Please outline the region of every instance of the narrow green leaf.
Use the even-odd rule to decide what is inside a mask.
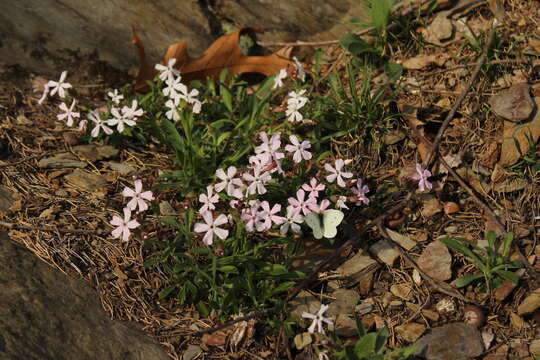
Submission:
[[[462,277],[458,279],[454,282],[455,286],[459,288],[469,285],[472,282],[476,280],[484,277],[484,275],[482,274],[472,274],[474,275],[469,275]]]

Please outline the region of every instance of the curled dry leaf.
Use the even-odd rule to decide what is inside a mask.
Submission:
[[[223,69],[227,68],[231,74],[246,73],[259,73],[269,76],[277,73],[282,69],[293,68],[293,64],[289,59],[291,48],[285,48],[266,56],[247,56],[241,53],[239,44],[241,35],[252,34],[262,31],[247,27],[226,35],[222,36],[213,42],[200,58],[194,59],[188,55],[186,40],[169,46],[161,64],[167,64],[172,57],[177,60],[174,67],[181,71],[183,82],[189,82],[193,80],[203,80],[209,77],[218,78]],[[135,86],[136,90],[142,91],[147,88],[146,81],[152,80],[157,73],[153,65],[147,61],[143,45],[135,29],[133,29],[132,42],[137,48],[140,66]]]

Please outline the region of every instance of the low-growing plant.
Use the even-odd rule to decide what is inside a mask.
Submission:
[[[524,265],[519,261],[510,261],[509,256],[513,239],[513,233],[507,233],[502,238],[498,238],[494,231],[489,231],[487,234],[488,247],[484,247],[478,246],[463,238],[454,238],[444,237],[439,240],[449,247],[457,251],[463,255],[477,267],[481,272],[480,274],[473,274],[464,276],[456,280],[455,284],[458,288],[463,287],[478,281],[483,280],[483,289],[489,292],[500,285],[505,279],[517,284],[519,277],[509,270],[521,268]]]

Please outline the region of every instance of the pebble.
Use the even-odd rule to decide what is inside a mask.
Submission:
[[[372,258],[364,250],[361,250],[353,256],[340,266],[337,269],[338,274],[343,277],[350,283],[348,284],[358,282],[367,271],[374,268],[378,267],[377,261]]]
[[[397,326],[395,329],[398,335],[403,339],[408,342],[413,342],[417,340],[426,330],[426,326],[422,324],[411,322],[413,323],[408,323]]]
[[[392,240],[400,245],[405,249],[407,250],[411,250],[416,246],[416,242],[412,240],[409,236],[401,234],[392,230],[387,228],[386,230],[389,236]]]
[[[435,240],[424,249],[418,260],[418,266],[431,277],[439,281],[446,281],[452,277],[452,273],[451,269],[452,259],[451,255],[446,246],[442,242]]]
[[[530,95],[530,87],[528,84],[522,83],[513,86],[505,91],[490,98],[489,103],[493,111],[498,115],[512,122],[519,122],[528,119],[534,109],[534,103]]]
[[[540,307],[540,288],[535,289],[530,295],[528,295],[518,307],[517,311],[518,315],[525,315],[529,314],[533,312]]]
[[[188,347],[182,356],[182,360],[191,360],[193,359],[202,353],[203,351],[199,346],[195,345],[188,345]]]
[[[441,314],[450,314],[454,312],[455,312],[455,306],[454,302],[450,299],[446,298],[441,300],[436,304],[436,310]]]
[[[107,164],[111,170],[116,171],[117,171],[122,175],[129,175],[133,173],[137,170],[134,166],[126,165],[121,163],[113,162],[108,162]]]
[[[13,191],[8,188],[4,186],[0,185],[0,212],[3,212],[8,210],[12,207],[14,200]]]
[[[421,339],[416,342],[416,347],[415,355],[423,356],[427,360],[443,360],[470,359],[479,356],[483,353],[484,349],[483,341],[480,332],[473,326],[461,323],[452,323],[443,326],[431,329],[428,334],[424,335]]]
[[[42,158],[38,163],[38,167],[43,168],[53,169],[62,168],[84,168],[88,165],[86,162],[78,160],[76,157],[71,154],[67,153],[63,153],[55,156],[46,158]]]
[[[90,191],[94,191],[99,188],[107,185],[107,181],[103,177],[103,176],[86,171],[77,169],[71,173],[63,177],[75,187],[82,190]]]
[[[381,261],[390,266],[393,266],[394,262],[400,255],[399,251],[397,250],[390,244],[385,240],[380,240],[374,244],[370,247],[370,251],[378,257]]]
[[[356,291],[347,289],[339,289],[332,293],[332,297],[337,299],[330,304],[326,314],[329,314],[326,316],[332,316],[340,314],[353,314],[354,310],[360,299],[360,295]]]
[[[410,285],[406,284],[395,284],[390,287],[390,290],[393,295],[404,300],[411,300],[412,298],[412,289]]]
[[[433,197],[426,200],[423,204],[421,211],[422,216],[427,217],[431,217],[436,214],[442,211],[443,207],[441,203],[437,199]]]
[[[453,34],[453,25],[451,21],[447,17],[447,13],[441,11],[435,18],[430,25],[426,28],[425,33],[427,37],[426,41],[439,45],[441,41],[447,40],[451,38]]]

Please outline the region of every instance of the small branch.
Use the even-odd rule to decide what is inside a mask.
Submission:
[[[438,132],[432,145],[432,148],[425,163],[426,167],[430,167],[431,164],[438,152],[438,149],[442,139],[443,134],[446,129],[455,115],[462,102],[470,91],[478,78],[482,65],[486,62],[489,51],[494,41],[496,25],[494,19],[482,54],[467,85],[458,98],[446,117]]]

